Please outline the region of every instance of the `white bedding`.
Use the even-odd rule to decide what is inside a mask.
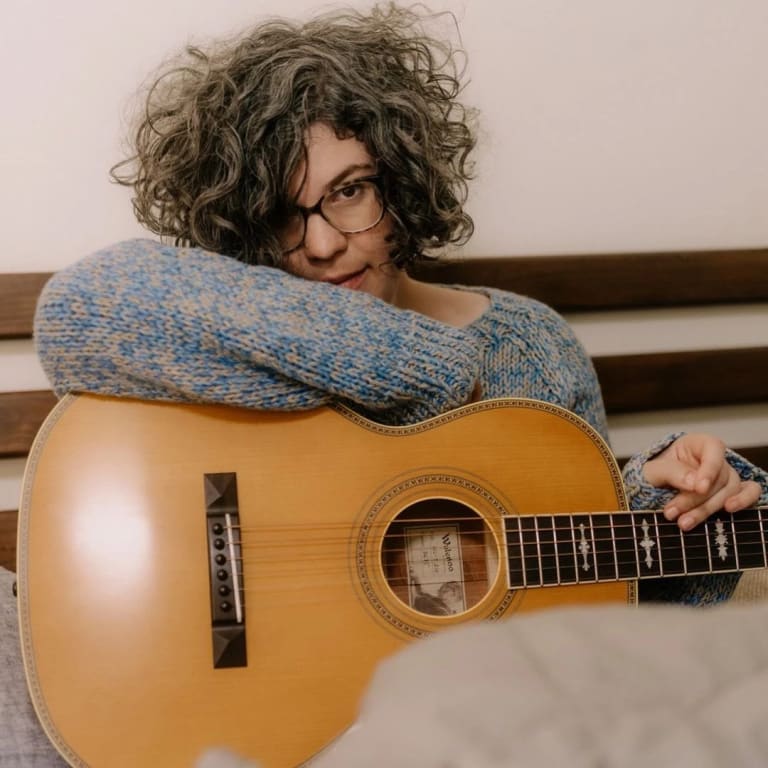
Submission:
[[[417,643],[382,664],[363,702],[358,725],[313,764],[313,768],[492,768],[503,766],[539,766],[655,768],[741,768],[768,766],[768,603],[755,603],[704,609],[665,606],[562,609],[514,618],[501,624],[466,626]],[[10,591],[14,575],[0,568],[0,767],[5,768],[58,768],[63,765],[38,726],[27,695],[18,644],[15,601]],[[201,762],[207,768],[226,768],[246,762],[217,752]]]

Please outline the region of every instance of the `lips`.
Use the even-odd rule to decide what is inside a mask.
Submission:
[[[344,275],[328,277],[324,278],[324,282],[328,282],[338,286],[353,290],[359,288],[365,276],[367,268],[364,268],[357,272]]]

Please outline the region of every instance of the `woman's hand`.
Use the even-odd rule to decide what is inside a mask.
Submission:
[[[723,442],[714,436],[706,434],[688,434],[680,437],[657,456],[644,464],[643,473],[646,480],[655,487],[666,487],[679,491],[663,510],[667,520],[677,520],[679,526],[684,532],[690,530],[716,512],[723,510],[733,513],[755,504],[760,496],[761,490],[759,484],[753,481],[743,481],[727,461]]]

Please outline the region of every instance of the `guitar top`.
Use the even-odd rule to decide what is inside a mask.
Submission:
[[[380,427],[342,408],[275,414],[218,406],[164,404],[84,395],[65,397],[45,423],[30,454],[20,514],[18,576],[22,647],[32,701],[48,736],[67,761],[76,766],[189,766],[208,747],[224,745],[273,768],[302,765],[335,740],[355,719],[357,704],[377,663],[415,639],[467,621],[501,619],[517,611],[604,601],[633,602],[647,549],[657,569],[664,546],[653,517],[609,517],[627,508],[620,472],[605,442],[582,420],[557,406],[521,399],[483,401],[408,428]]]

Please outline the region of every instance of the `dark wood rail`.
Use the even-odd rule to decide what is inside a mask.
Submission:
[[[568,256],[483,258],[429,263],[412,271],[414,275],[430,281],[496,287],[536,298],[563,312],[759,302],[768,300],[768,249],[741,249],[741,250],[639,254],[611,254]]]
[[[27,338],[32,335],[32,324],[35,306],[38,296],[44,285],[50,277],[52,273],[5,273],[0,275],[0,339],[10,339]]]

